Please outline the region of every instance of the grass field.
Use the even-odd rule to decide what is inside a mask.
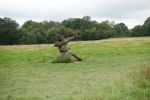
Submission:
[[[69,43],[71,50],[75,52],[82,57],[85,61],[79,62],[75,61],[74,63],[57,63],[55,64],[51,63],[57,54],[58,56],[58,50],[51,45],[22,45],[4,46],[0,46],[0,100],[150,100],[150,41],[150,37],[141,37],[137,38],[118,38],[94,41],[79,42],[77,46],[75,42]]]

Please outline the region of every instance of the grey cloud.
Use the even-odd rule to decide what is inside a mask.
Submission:
[[[131,23],[131,19],[133,19],[138,16],[138,19],[136,19],[137,23],[139,21],[141,24],[141,20],[146,17],[142,17],[144,16],[148,17],[150,15],[146,14],[150,12],[150,5],[149,0],[103,0],[11,0],[4,0],[6,1],[1,1],[0,8],[0,17],[10,17],[15,19],[19,21],[21,20],[21,23],[25,20],[31,19],[39,21],[43,20],[47,20],[51,19],[57,21],[61,21],[67,18],[74,17],[83,17],[84,15],[88,15],[94,18],[99,18],[103,19],[104,18],[115,19],[116,21],[120,20],[122,21],[126,21],[130,26],[132,22],[134,26],[134,22],[132,21]]]

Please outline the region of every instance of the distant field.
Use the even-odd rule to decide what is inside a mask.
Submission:
[[[74,63],[61,63],[55,64],[51,63],[57,54],[58,56],[58,50],[51,45],[22,45],[4,46],[0,46],[0,100],[150,100],[150,44],[150,37],[140,37],[136,38],[117,38],[95,41],[85,41],[87,42],[80,41],[77,46],[76,42],[69,43],[71,50],[75,52],[82,57],[85,61],[79,62],[75,61]]]

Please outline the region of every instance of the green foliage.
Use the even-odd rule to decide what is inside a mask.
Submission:
[[[144,26],[144,32],[145,34],[143,35],[148,36],[150,36],[150,17],[148,17],[144,23],[143,28]]]
[[[138,25],[134,27],[131,31],[132,36],[150,36],[150,17],[148,17],[145,21],[143,25]]]
[[[128,27],[123,23],[118,23],[120,24],[116,24],[114,27],[114,28],[116,32],[116,36],[120,37],[123,36],[130,36],[130,33]]]
[[[0,18],[0,44],[32,44],[55,43],[53,42],[57,41],[57,36],[59,35],[63,35],[64,37],[68,37],[78,34],[77,40],[96,40],[109,38],[114,37],[120,37],[139,36],[150,36],[150,17],[148,18],[147,19],[143,25],[138,25],[133,28],[134,29],[129,30],[127,26],[123,23],[116,23],[115,25],[115,22],[106,20],[106,21],[99,22],[95,21],[92,21],[90,16],[85,16],[82,18],[70,18],[63,21],[61,23],[53,21],[47,21],[37,22],[30,20],[26,21],[20,28],[19,26],[15,21],[10,19],[11,18]]]
[[[15,23],[17,22],[9,18],[4,17],[6,18],[0,18],[0,44],[17,44],[19,41],[20,35],[19,31],[20,32],[18,27],[19,27],[18,23]]]
[[[47,35],[43,27],[42,28],[42,23],[35,22],[31,20],[30,20],[26,22],[25,22],[21,28],[25,36],[22,37],[24,38],[20,41],[25,42],[23,40],[26,39],[25,41],[26,44],[26,42],[29,43],[46,43],[46,39]]]
[[[134,36],[144,36],[144,32],[145,34],[144,29],[142,25],[138,25],[134,27],[131,31],[131,35]]]

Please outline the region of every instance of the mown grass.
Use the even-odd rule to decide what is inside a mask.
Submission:
[[[24,45],[4,46],[0,46],[0,100],[150,100],[150,85],[149,74],[143,74],[144,73],[148,73],[147,68],[150,64],[150,37],[142,37],[140,38],[124,38],[110,39],[97,41],[93,41],[79,42],[77,46],[75,42],[68,44],[71,46],[71,50],[75,52],[79,55],[84,59],[82,62],[66,63],[50,63],[55,59],[58,54],[58,50],[51,45]],[[144,78],[140,78],[144,76]]]

